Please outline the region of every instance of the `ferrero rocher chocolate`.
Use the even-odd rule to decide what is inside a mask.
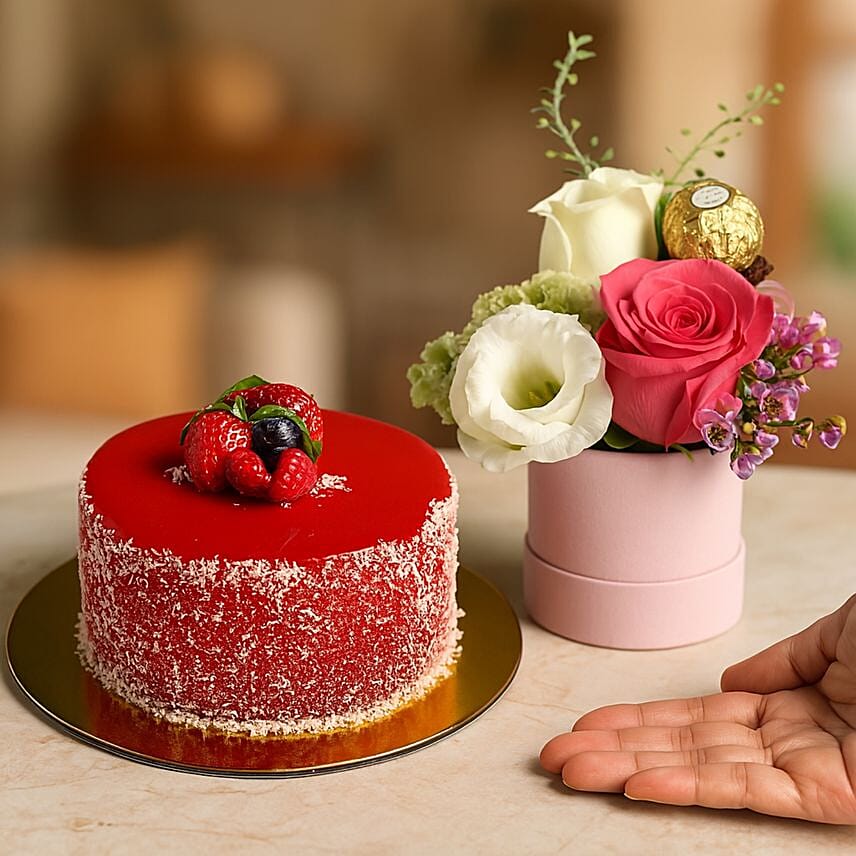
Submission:
[[[738,190],[718,180],[706,179],[689,184],[676,193],[666,206],[662,224],[663,239],[670,256],[678,259],[701,258],[719,260],[738,270],[748,268],[761,252],[764,235],[763,221],[755,204]]]

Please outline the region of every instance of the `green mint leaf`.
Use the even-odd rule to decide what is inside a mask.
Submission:
[[[184,444],[187,434],[189,430],[192,425],[201,414],[202,413],[198,412],[183,426],[180,436],[180,445]]]
[[[217,400],[222,400],[232,393],[268,384],[269,382],[256,375],[251,375],[238,381],[227,389],[223,391]]]
[[[233,406],[233,414],[243,421],[248,421],[247,409],[246,408],[246,403],[243,397],[239,395],[235,399]]]
[[[250,415],[249,420],[253,422],[268,418],[277,418],[281,417],[290,418],[297,415],[292,409],[275,404],[267,404],[257,409]]]

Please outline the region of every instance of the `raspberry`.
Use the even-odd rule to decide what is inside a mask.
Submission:
[[[226,397],[226,401],[232,402],[239,395],[244,399],[248,413],[251,414],[264,405],[273,404],[295,411],[303,420],[312,439],[318,441],[323,440],[323,421],[321,411],[312,395],[295,386],[282,383],[269,383],[232,393]]]
[[[225,488],[226,468],[227,459],[230,453],[239,448],[249,448],[251,444],[251,425],[224,411],[209,411],[201,414],[188,428],[184,441],[184,459],[194,485],[200,491],[220,491]]]
[[[304,451],[294,448],[284,450],[281,454],[278,465],[272,477],[268,492],[269,498],[276,502],[291,501],[295,500],[309,492],[316,483],[318,476],[317,467]]]
[[[226,462],[225,475],[227,481],[238,492],[246,496],[265,496],[271,481],[271,476],[259,455],[251,449],[242,447],[235,450],[229,455]]]

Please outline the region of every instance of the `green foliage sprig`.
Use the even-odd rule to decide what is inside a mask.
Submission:
[[[671,176],[663,180],[666,186],[674,186],[682,183],[680,179],[686,171],[702,153],[712,152],[715,157],[722,158],[725,154],[724,146],[732,140],[742,135],[742,127],[730,131],[730,126],[752,125],[759,126],[765,121],[759,113],[764,107],[780,105],[780,96],[784,91],[784,85],[778,82],[766,89],[761,83],[746,93],[746,102],[741,110],[733,111],[724,103],[718,103],[717,108],[726,116],[704,134],[681,157],[672,147],[666,147],[666,151],[678,162]],[[702,178],[706,175],[703,168],[696,166],[693,171],[696,178]],[[685,137],[691,137],[692,131],[688,128],[683,128],[680,133]],[[665,175],[665,170],[659,170],[658,175]]]
[[[549,149],[544,153],[549,159],[558,159],[578,165],[565,170],[570,173],[587,177],[602,164],[612,160],[615,154],[611,147],[604,149],[598,157],[582,151],[574,138],[582,124],[579,119],[572,117],[566,123],[562,114],[562,105],[566,95],[566,88],[576,86],[579,80],[577,73],[571,70],[577,62],[595,57],[596,53],[584,47],[593,42],[593,36],[585,34],[577,37],[571,30],[568,34],[569,49],[564,58],[555,60],[553,65],[557,72],[553,86],[541,88],[542,96],[539,106],[533,108],[532,113],[542,113],[535,126],[540,129],[547,129],[561,140],[567,148],[566,152]],[[599,146],[598,136],[592,136],[588,142],[593,150]]]

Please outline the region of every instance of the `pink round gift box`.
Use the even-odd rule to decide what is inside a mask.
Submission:
[[[529,527],[524,554],[524,598],[529,615],[546,629],[573,640],[609,648],[648,649],[675,647],[701,641],[726,631],[738,621],[742,610],[745,548],[741,533],[742,483],[729,468],[727,455],[710,455],[706,450],[695,452],[691,461],[681,453],[625,453],[589,450],[565,462],[529,464]]]

